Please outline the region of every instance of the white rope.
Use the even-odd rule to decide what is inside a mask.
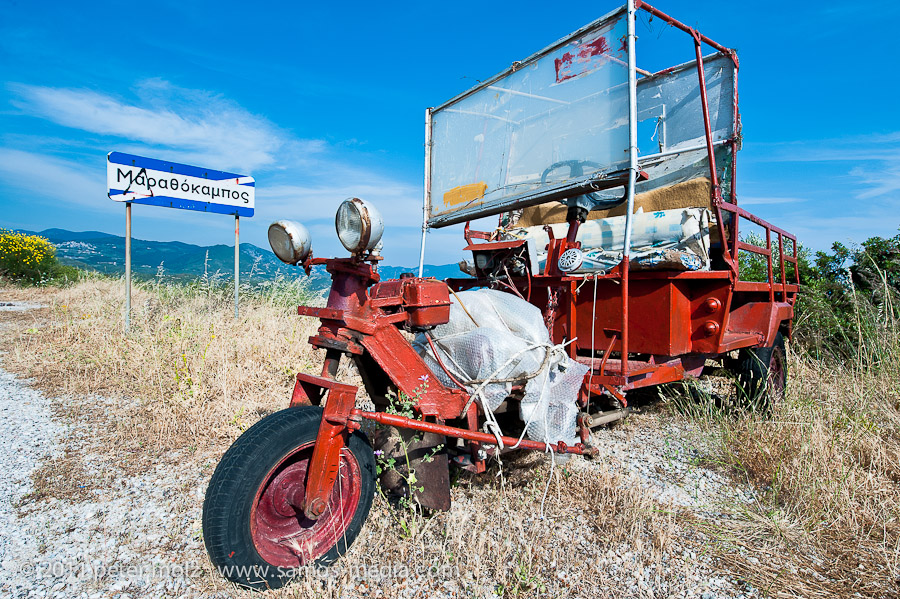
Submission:
[[[542,496],[541,504],[539,514],[539,519],[544,521],[544,507],[546,498],[553,480],[555,461],[554,451],[549,441],[549,424],[547,420],[547,413],[549,410],[549,405],[543,410],[544,422],[544,439],[546,451],[550,453],[550,471],[546,487]],[[542,399],[546,384],[546,380],[550,378],[547,376],[545,380],[545,386],[542,390]]]
[[[552,483],[555,466],[555,455],[552,443],[549,438],[549,424],[547,420],[547,408],[541,410],[544,422],[544,434],[545,452],[550,454],[550,472],[540,505],[539,517],[540,521],[545,519],[544,509],[547,496]],[[485,428],[495,436],[499,449],[503,450],[502,430],[495,416],[486,403],[486,399],[481,391],[485,384],[484,382],[477,391],[478,397],[481,401],[486,420]],[[521,434],[514,445],[510,446],[510,450],[518,448],[534,419],[535,415],[542,405],[546,396],[546,389],[549,378],[549,372],[544,378],[539,398],[526,423]],[[574,342],[577,338],[555,346],[549,346],[548,351],[556,351],[561,350],[570,343]],[[502,462],[498,454],[497,459],[502,472]],[[497,374],[496,371],[491,378]]]
[[[555,462],[554,454],[552,446],[548,443],[547,446],[547,450],[550,455],[550,472],[545,490],[543,494],[540,507],[539,517],[540,521],[545,519],[544,509],[545,501],[551,485],[553,478]]]
[[[499,449],[504,449],[505,445],[502,440],[502,430],[482,391],[496,377],[515,359],[524,352],[541,347],[545,347],[548,353],[559,352],[578,339],[574,338],[564,343],[556,345],[542,344],[534,344],[518,352],[480,384],[472,394],[461,414],[465,414],[471,404],[476,398],[480,400],[486,420],[485,425],[486,430],[494,435]],[[510,446],[510,450],[518,448],[535,416],[536,410],[532,410],[531,414],[520,436],[514,445]],[[536,403],[537,407],[542,404],[546,395],[546,388],[549,376],[545,375],[540,394]],[[546,436],[547,429],[546,414],[547,410],[543,410],[545,422],[545,438],[544,442],[547,448],[551,448]],[[549,360],[545,368],[549,370],[550,364]]]
[[[527,352],[541,347],[546,348],[548,354],[556,352],[561,350],[570,343],[574,342],[578,338],[575,338],[563,344],[555,345],[543,343],[535,343],[523,349],[516,353],[484,380],[480,384],[472,393],[460,414],[460,417],[464,416],[473,402],[477,395],[483,399],[483,406],[485,406],[485,411],[489,412],[485,405],[482,390],[489,384],[508,366],[521,355]],[[546,366],[549,367],[549,359]]]
[[[461,417],[467,413],[473,401],[478,399],[481,403],[485,419],[484,429],[494,435],[498,448],[497,460],[500,464],[502,475],[502,462],[499,457],[499,450],[504,450],[503,432],[492,409],[488,404],[483,390],[511,364],[523,354],[541,347],[545,348],[546,352],[543,366],[537,374],[545,374],[540,393],[520,436],[510,449],[515,449],[519,447],[535,417],[537,410],[541,408],[547,396],[547,384],[549,380],[549,370],[552,364],[550,356],[556,353],[560,353],[570,344],[576,341],[577,337],[563,343],[555,345],[544,343],[535,343],[517,352],[480,383],[471,394],[461,413]],[[555,455],[553,446],[549,439],[549,424],[547,418],[548,406],[541,410],[543,415],[545,452],[550,454],[550,474],[541,501],[539,516],[542,521],[545,517],[544,512],[545,501],[552,483],[555,466]],[[597,275],[594,274],[594,310],[592,316],[592,353],[594,344],[594,326],[596,299]],[[444,353],[458,370],[463,370],[445,350]],[[499,311],[491,304],[502,323],[506,323]],[[456,297],[459,304],[465,309],[460,298]],[[440,346],[442,339],[433,339]],[[469,315],[474,324],[478,326],[477,322]]]

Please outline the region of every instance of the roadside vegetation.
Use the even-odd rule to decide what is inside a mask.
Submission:
[[[124,280],[84,273],[74,286],[47,288],[28,296],[48,305],[44,315],[10,341],[11,350],[4,358],[5,368],[31,375],[41,387],[74,394],[99,394],[123,399],[123,410],[115,415],[114,427],[125,437],[156,453],[181,447],[204,447],[218,438],[233,438],[264,414],[283,407],[283,400],[296,372],[312,369],[315,358],[305,341],[315,328],[309,319],[298,318],[291,308],[301,303],[321,301],[318,293],[300,279],[243,289],[239,319],[234,318],[233,287],[222,280],[205,277],[188,284],[167,282],[163,277],[133,284],[130,333],[124,331]]]
[[[26,285],[63,285],[77,279],[79,275],[78,269],[60,264],[56,256],[55,247],[45,238],[35,235],[29,235],[0,228],[0,277],[14,283]]]
[[[854,249],[835,242],[830,252],[801,253],[802,294],[797,305],[793,342],[789,347],[789,377],[786,395],[769,416],[723,411],[714,393],[677,394],[671,402],[701,428],[714,447],[705,458],[763,492],[764,501],[755,506],[737,508],[734,521],[720,524],[710,532],[719,539],[712,549],[735,571],[773,596],[831,597],[840,596],[890,597],[900,595],[900,326],[900,234],[890,239],[873,237]],[[758,260],[745,266],[759,270],[766,263]]]
[[[789,379],[785,398],[767,415],[723,409],[713,393],[667,393],[668,417],[680,419],[694,430],[703,463],[755,488],[759,502],[732,506],[729,518],[700,521],[661,508],[613,473],[593,478],[574,468],[557,469],[551,491],[559,523],[576,522],[612,556],[620,543],[647,548],[656,577],[670,577],[688,567],[660,560],[680,528],[697,533],[680,539],[770,597],[893,597],[900,593],[900,235],[888,239],[873,238],[852,249],[836,243],[830,252],[801,253],[802,288],[789,355]],[[4,368],[30,378],[49,393],[86,397],[71,417],[99,421],[109,443],[127,449],[135,466],[165,459],[184,459],[184,449],[212,461],[244,430],[261,417],[285,406],[296,372],[316,372],[322,358],[305,342],[318,325],[313,319],[296,317],[295,305],[323,301],[301,278],[242,289],[241,318],[233,318],[232,288],[223,280],[207,276],[184,285],[161,276],[135,284],[131,333],[123,331],[124,284],[121,279],[88,274],[26,277],[3,263],[3,297],[39,301],[48,307],[38,312],[4,315],[14,326],[0,328]],[[459,482],[470,519],[459,523],[446,514],[428,518],[418,512],[392,519],[384,511],[401,509],[378,497],[370,518],[369,547],[380,547],[397,562],[428,566],[451,563],[482,581],[494,581],[503,596],[546,596],[549,564],[566,559],[560,536],[534,517],[547,479],[533,476],[537,455],[513,461],[502,477],[495,470],[475,479],[465,474]],[[341,580],[329,587],[312,578],[295,587],[297,594],[341,594]],[[121,399],[118,405],[93,409],[89,399],[92,394]],[[345,564],[366,563],[361,543],[356,544]],[[31,240],[36,262],[45,264],[49,254]],[[498,512],[509,518],[501,531],[495,524]],[[225,587],[210,573],[211,590]],[[591,574],[601,585],[604,572]]]

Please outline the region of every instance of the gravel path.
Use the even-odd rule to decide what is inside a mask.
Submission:
[[[0,368],[0,418],[4,431],[0,436],[0,484],[0,598],[73,598],[181,596],[204,566],[199,521],[199,507],[215,458],[198,456],[169,456],[168,465],[133,476],[121,476],[122,456],[97,453],[92,447],[100,423],[78,425],[61,410],[53,411],[54,405],[66,407],[85,401],[93,408],[111,400],[99,397],[49,399],[23,381]],[[74,493],[34,500],[33,474],[49,460],[59,477],[55,484]],[[0,302],[0,311],[23,311],[44,307],[36,302]]]
[[[73,488],[80,491],[73,497],[49,497],[33,503],[23,501],[34,488],[30,476],[42,460],[59,458],[65,448],[76,453],[85,446],[91,430],[68,422],[59,423],[52,416],[49,400],[0,369],[0,410],[6,429],[0,440],[0,468],[14,475],[0,481],[0,596],[70,598],[182,596],[204,567],[198,510],[210,471],[201,468],[194,456],[168,456],[167,465],[134,476],[119,476],[115,457],[88,453],[63,464],[79,465],[67,474],[75,478]],[[103,400],[92,396],[93,403]]]
[[[27,562],[32,552],[22,545],[27,542],[19,522],[17,505],[32,489],[30,476],[41,460],[49,456],[57,449],[60,427],[52,420],[49,401],[40,394],[24,385],[9,373],[0,370],[0,416],[4,429],[0,439],[0,469],[4,474],[0,479],[0,593],[12,592],[13,596],[21,595],[15,590],[27,582]]]
[[[702,466],[701,455],[712,453],[704,447],[704,452],[694,445],[697,436],[684,424],[649,416],[655,420],[651,426],[642,426],[625,429],[618,427],[597,430],[594,434],[594,442],[600,451],[598,459],[612,465],[649,492],[658,502],[690,510],[695,516],[716,518],[726,516],[732,506],[757,502],[757,498],[752,488],[738,484],[721,473]]]

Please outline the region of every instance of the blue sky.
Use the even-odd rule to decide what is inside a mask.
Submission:
[[[342,199],[355,195],[375,202],[386,218],[385,254],[389,264],[410,265],[417,263],[422,190],[424,111],[618,6],[618,1],[556,4],[544,2],[497,3],[243,2],[73,3],[0,0],[0,226],[39,230],[51,227],[124,233],[124,208],[106,198],[105,155],[116,150],[250,174],[257,178],[257,216],[242,221],[242,240],[266,247],[265,231],[272,219],[292,218],[310,225],[317,256],[342,253],[333,229],[333,213]],[[655,5],[739,52],[744,148],[739,155],[738,203],[794,233],[809,247],[822,250],[835,241],[861,241],[872,235],[894,236],[900,224],[900,86],[895,75],[898,5],[828,2],[803,4],[657,1]],[[134,237],[208,244],[233,242],[231,217],[135,205]],[[688,36],[643,19],[641,36],[667,42],[670,53],[637,50],[639,66],[655,69],[692,58]],[[463,243],[459,226],[429,235],[427,263],[458,261]]]

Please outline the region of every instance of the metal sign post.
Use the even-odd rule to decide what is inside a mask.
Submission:
[[[425,162],[424,185],[423,220],[419,267],[418,273],[419,277],[423,277],[426,238],[428,227],[431,183],[432,121],[432,108],[427,108],[425,116]]]
[[[235,214],[235,242],[234,265],[235,272],[234,279],[234,291],[235,313],[235,318],[239,318],[239,215]]]
[[[135,203],[214,213],[235,215],[235,318],[239,316],[239,216],[253,217],[255,201],[255,180],[249,176],[116,152],[111,152],[108,156],[107,171],[108,195],[112,200],[126,203],[126,302],[125,331],[130,329],[131,289],[131,204]]]
[[[125,248],[125,267],[126,289],[126,302],[125,325],[125,333],[130,332],[131,291],[131,213],[132,207],[130,202],[126,202],[126,225]]]

